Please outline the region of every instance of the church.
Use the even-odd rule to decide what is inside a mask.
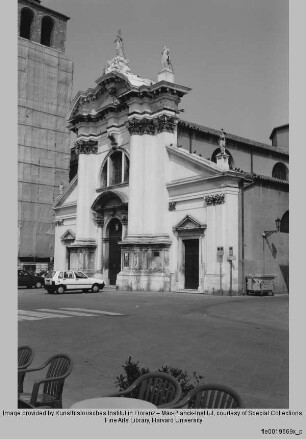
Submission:
[[[289,229],[289,124],[272,129],[269,145],[182,120],[180,104],[184,97],[191,89],[175,82],[174,73],[168,47],[163,48],[160,72],[155,80],[142,78],[131,72],[124,50],[120,30],[116,39],[116,56],[108,62],[95,86],[77,94],[73,100],[68,115],[68,128],[77,136],[73,149],[78,158],[77,173],[54,205],[56,227],[54,265],[54,270],[79,269],[90,275],[103,277],[107,285],[114,285],[118,290],[140,291],[183,292],[228,295],[245,294],[248,277],[254,275],[273,278],[274,293],[289,293],[288,245]]]

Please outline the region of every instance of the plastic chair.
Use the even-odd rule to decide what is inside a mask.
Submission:
[[[33,360],[34,354],[33,350],[28,346],[22,346],[18,347],[18,393],[24,392],[23,391],[23,385],[25,374],[25,373],[21,371],[29,367]]]
[[[65,379],[69,376],[72,370],[72,361],[68,355],[62,354],[57,354],[48,359],[43,365],[37,368],[23,370],[25,374],[42,370],[47,368],[46,377],[35,382],[31,393],[23,393],[19,395],[21,399],[35,407],[46,406],[54,408],[62,408],[62,396]],[[40,387],[43,386],[42,390],[39,394]]]
[[[220,408],[222,409],[227,408],[231,409],[238,408],[243,408],[244,406],[243,402],[239,394],[234,390],[229,387],[224,385],[214,384],[203,384],[191,390],[182,400],[175,404],[171,404],[171,408]]]
[[[150,402],[159,408],[162,407],[168,407],[170,403],[175,404],[181,397],[182,391],[179,382],[172,376],[166,373],[160,372],[154,372],[145,374],[136,379],[134,383],[126,389],[106,396],[111,397],[126,397],[144,400]]]

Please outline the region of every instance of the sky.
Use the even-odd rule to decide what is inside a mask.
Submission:
[[[131,72],[143,77],[156,80],[161,67],[161,51],[165,44],[169,47],[172,62],[175,72],[175,82],[192,88],[191,92],[183,98],[181,106],[185,111],[180,118],[196,123],[251,139],[270,144],[269,138],[273,127],[289,123],[289,82],[289,11],[288,0],[88,0],[42,0],[41,4],[69,16],[66,45],[66,52],[74,62],[74,93],[95,86],[95,80],[101,75],[106,62],[115,56],[114,40],[119,28],[122,32],[126,56],[130,61]]]

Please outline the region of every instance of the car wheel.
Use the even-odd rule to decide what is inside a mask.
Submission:
[[[37,281],[35,285],[35,286],[37,289],[42,288],[42,283],[39,281]]]
[[[63,294],[65,291],[65,290],[64,286],[60,285],[59,285],[57,289],[57,293],[59,294]]]
[[[99,286],[96,284],[95,283],[92,287],[92,292],[96,293],[99,292]]]

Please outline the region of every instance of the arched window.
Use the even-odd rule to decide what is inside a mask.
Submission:
[[[234,163],[232,156],[228,150],[226,148],[225,150],[226,154],[229,155],[229,168],[232,169],[233,169]],[[217,161],[216,157],[221,151],[220,147],[213,152],[213,153],[211,157],[211,161],[217,163]]]
[[[31,38],[32,25],[34,17],[34,13],[29,9],[24,7],[21,11],[20,20],[20,37],[22,37],[30,40]]]
[[[129,176],[129,160],[126,154],[122,150],[117,150],[107,157],[107,159],[104,164],[102,169],[101,180],[101,186],[106,187],[120,184],[128,182]]]
[[[285,212],[281,219],[280,228],[280,232],[285,233],[289,233],[289,210]]]
[[[54,28],[54,21],[48,16],[44,16],[42,20],[41,29],[41,44],[50,47],[52,43],[53,34]]]
[[[282,180],[288,181],[288,169],[286,165],[280,162],[274,165],[272,172],[272,177]]]

